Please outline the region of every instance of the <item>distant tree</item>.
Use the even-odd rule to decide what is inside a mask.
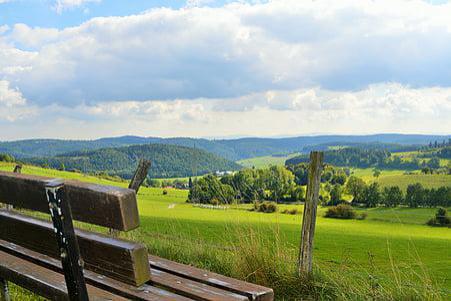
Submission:
[[[342,186],[338,184],[335,184],[332,188],[331,192],[330,193],[330,200],[329,205],[333,205],[334,206],[340,204],[342,200]]]
[[[303,201],[305,200],[305,196],[306,192],[303,186],[302,186],[297,185],[293,187],[291,193],[291,200],[295,202],[298,201]]]
[[[373,172],[373,177],[377,178],[381,175],[381,171],[378,169],[374,169]]]
[[[427,166],[432,169],[436,169],[440,167],[440,159],[437,157],[432,157],[429,161],[428,163],[427,161]]]
[[[382,198],[383,203],[388,207],[395,207],[403,203],[404,199],[403,193],[402,193],[401,189],[397,186],[392,186],[390,187],[386,187],[383,189]]]
[[[364,202],[367,207],[375,207],[379,204],[381,200],[381,196],[378,182],[374,182],[367,186],[364,193]]]
[[[347,177],[344,171],[340,170],[333,175],[333,176],[331,180],[332,185],[333,184],[337,184],[344,185],[346,182]]]
[[[268,171],[266,181],[266,185],[269,190],[271,194],[271,199],[276,202],[281,200],[285,195],[290,193],[295,183],[294,180],[294,175],[288,170],[282,166],[271,166]]]
[[[405,200],[408,206],[412,208],[415,208],[419,206],[424,203],[425,192],[423,186],[419,183],[415,183],[417,184],[412,184],[408,185],[406,192],[406,196]]]
[[[441,207],[439,208],[438,208],[437,212],[434,218],[430,219],[427,223],[428,225],[435,226],[446,226],[450,227],[451,225],[451,219],[448,215],[447,209],[442,207]]]
[[[189,177],[189,181],[188,184],[189,188],[192,188],[193,184],[192,179],[193,178]]]
[[[351,200],[355,203],[360,203],[363,201],[364,191],[365,193],[366,184],[362,179],[354,176],[351,176],[348,180],[346,184],[345,189],[347,193],[352,195],[353,196],[353,200]]]

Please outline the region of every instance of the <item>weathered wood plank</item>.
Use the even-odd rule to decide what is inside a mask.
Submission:
[[[138,286],[144,283],[150,279],[149,265],[147,259],[147,250],[143,244],[126,241],[91,232],[76,229],[75,231],[80,249],[80,253],[85,263],[85,268],[124,282]],[[42,220],[5,210],[0,210],[0,239],[2,239],[55,258],[59,258],[60,254],[56,243],[54,231],[52,224]]]
[[[314,151],[310,153],[310,161],[308,175],[308,180],[305,205],[303,216],[302,227],[301,241],[298,262],[298,273],[308,275],[312,272],[312,261],[313,241],[316,223],[317,207],[319,199],[319,192],[321,179],[321,175],[323,168],[323,160],[324,154],[321,152]]]
[[[171,261],[154,255],[149,255],[149,262],[152,269],[152,278],[155,274],[155,270],[159,270],[198,282],[206,284],[210,286],[218,288],[239,294],[245,296],[250,300],[267,301],[272,301],[274,298],[274,293],[272,289],[258,285],[235,279],[201,269]]]
[[[164,271],[153,269],[150,283],[164,288],[179,294],[186,296],[195,300],[204,301],[248,301],[248,297],[225,290],[214,287],[182,277],[177,276]]]
[[[65,180],[65,189],[66,199],[69,200],[74,219],[85,222],[123,231],[128,231],[139,227],[139,216],[138,212],[135,192],[133,190],[111,186],[98,185],[71,180]],[[0,202],[27,209],[48,213],[48,207],[45,192],[45,186],[54,179],[50,178],[6,172],[0,172]]]
[[[69,300],[65,281],[63,275],[35,264],[11,255],[7,253],[0,251],[0,277],[32,291],[51,300]],[[115,300],[120,301],[129,299],[113,294],[104,290],[88,285],[87,288],[90,300]]]
[[[138,287],[133,285],[127,284],[85,269],[85,279],[87,283],[130,299],[136,300],[157,301],[192,301],[193,299],[178,295],[169,291],[147,284]],[[0,240],[0,251],[7,253],[26,260],[60,273],[62,272],[61,264],[58,260],[31,250],[25,248],[7,241]]]

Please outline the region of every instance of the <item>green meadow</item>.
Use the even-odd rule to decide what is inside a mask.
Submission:
[[[277,156],[266,156],[256,157],[240,160],[236,162],[244,167],[251,168],[255,167],[256,168],[264,168],[268,167],[272,165],[284,165],[286,160],[296,156],[300,154],[298,153],[294,153],[292,154]]]
[[[315,277],[313,282],[303,282],[295,274],[297,250],[300,240],[301,214],[295,215],[281,214],[282,209],[295,207],[302,211],[303,205],[280,205],[278,213],[270,214],[249,211],[250,205],[232,205],[226,210],[203,209],[186,203],[187,190],[168,189],[165,196],[160,188],[143,188],[139,191],[138,198],[141,221],[141,228],[122,236],[144,242],[151,253],[181,262],[205,268],[234,277],[274,287],[278,300],[300,300],[302,296],[316,299],[333,300],[337,299],[378,300],[390,299],[395,300],[416,299],[445,300],[451,297],[451,229],[425,226],[425,222],[436,213],[434,209],[383,208],[363,209],[369,216],[364,220],[346,220],[328,219],[323,217],[326,208],[319,207],[316,231],[314,253]],[[127,182],[116,182],[81,174],[24,166],[23,173],[74,179],[108,185],[127,186]],[[400,178],[409,177],[392,171],[385,176],[383,171],[378,181],[398,177],[396,184],[400,184]],[[0,170],[12,171],[14,164],[0,162]],[[24,299],[26,295],[21,290],[13,290]],[[449,177],[442,182],[449,184]],[[362,174],[368,171],[354,171]]]

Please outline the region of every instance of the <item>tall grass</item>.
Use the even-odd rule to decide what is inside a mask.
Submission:
[[[400,264],[391,256],[390,247],[387,243],[391,271],[379,271],[374,260],[374,255],[368,252],[368,261],[364,265],[354,262],[350,254],[343,254],[341,260],[334,262],[316,262],[312,277],[305,277],[297,275],[297,246],[287,244],[283,233],[277,223],[260,227],[232,224],[224,225],[225,235],[220,245],[214,245],[201,239],[192,239],[187,237],[202,237],[194,232],[190,236],[169,234],[165,235],[146,232],[139,229],[127,237],[147,242],[150,253],[176,261],[207,269],[228,276],[273,288],[276,296],[276,300],[445,300],[450,293],[439,289],[440,285],[435,281],[412,247],[414,259],[412,265]],[[169,223],[161,226],[166,228],[168,234],[176,232]]]

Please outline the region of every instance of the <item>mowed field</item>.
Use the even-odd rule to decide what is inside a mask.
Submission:
[[[324,299],[349,298],[362,299],[369,291],[384,296],[401,296],[418,294],[420,298],[428,296],[432,299],[448,299],[451,295],[451,229],[429,227],[424,224],[434,213],[434,209],[383,208],[361,209],[368,213],[367,220],[340,220],[323,218],[326,208],[319,208],[315,240],[314,259],[316,270],[322,279],[315,288]],[[141,220],[141,228],[123,236],[145,242],[151,253],[209,269],[235,277],[257,282],[274,287],[279,300],[293,300],[294,296],[299,295],[298,286],[292,282],[290,276],[294,270],[297,251],[300,239],[301,215],[269,214],[248,211],[249,205],[232,206],[227,210],[216,210],[199,208],[186,203],[187,191],[168,189],[167,195],[163,195],[161,188],[141,188],[138,197]],[[126,182],[119,183],[80,174],[24,166],[23,173],[75,179],[110,185],[127,186]],[[15,165],[0,162],[0,169],[11,171]],[[279,207],[279,212],[286,207],[296,207],[302,212],[302,205],[288,205]]]

